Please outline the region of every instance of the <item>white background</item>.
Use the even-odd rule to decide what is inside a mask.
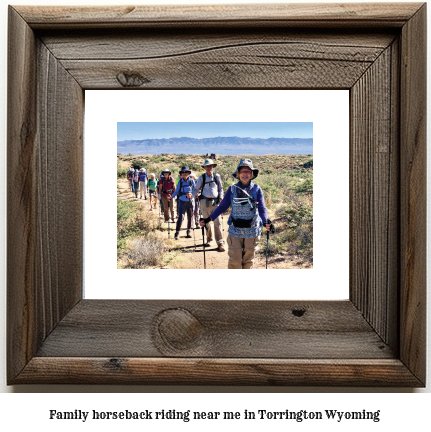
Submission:
[[[272,409],[276,410],[293,409],[346,409],[355,410],[370,409],[374,410],[381,409],[384,420],[378,423],[347,423],[349,430],[355,431],[367,427],[374,430],[398,430],[419,427],[425,429],[429,428],[429,406],[431,406],[431,384],[424,390],[368,388],[323,388],[221,387],[217,388],[205,387],[104,386],[42,385],[6,387],[5,379],[5,269],[4,260],[0,269],[2,277],[0,304],[2,310],[0,356],[1,371],[0,376],[0,424],[4,430],[26,427],[33,430],[53,430],[76,431],[81,427],[91,428],[95,423],[80,423],[75,421],[53,422],[48,420],[48,409],[57,409],[71,411],[78,409],[88,410],[95,409],[153,409],[170,408],[181,409],[185,407],[196,410],[221,410],[226,409],[240,411],[248,406],[252,409]],[[316,430],[316,423],[265,423],[247,425],[236,423],[210,423],[203,425],[196,423],[185,426],[175,423],[176,427],[187,427],[188,430],[217,429],[222,428],[235,430],[240,426],[255,430],[270,427],[275,430]],[[0,127],[2,131],[1,145],[5,146],[6,102],[6,68],[7,5],[2,2],[1,9],[1,78],[3,84],[0,88],[2,104],[0,106]],[[97,1],[86,0],[82,1],[64,0],[47,1],[17,0],[13,4],[53,4],[57,5],[78,4],[84,5],[93,4],[103,5],[121,3],[107,0]],[[147,426],[143,424],[128,425],[124,423],[111,422],[102,424],[105,430],[116,430],[120,427],[126,427],[130,430],[144,430]],[[336,424],[329,423],[319,424],[319,430],[346,430],[346,423],[341,422]],[[5,191],[3,188],[0,201],[1,215],[5,214]],[[173,1],[154,1],[148,2],[135,0],[135,4],[173,3]],[[95,396],[92,392],[125,393],[117,396],[105,394]],[[5,246],[5,231],[3,223],[0,233],[0,238]],[[429,350],[431,329],[428,323],[428,359],[431,358]],[[0,159],[2,171],[6,168],[4,152]],[[183,3],[208,3],[203,0],[196,2],[183,0]],[[26,395],[31,392],[46,393],[41,395]],[[255,394],[235,394],[234,392],[252,392]],[[431,375],[428,366],[428,383],[431,383]],[[235,3],[250,3],[254,0],[245,1]],[[431,307],[428,298],[428,312]],[[209,3],[220,3],[213,0]],[[2,253],[5,258],[5,247]],[[221,392],[226,394],[218,394],[213,392]]]
[[[244,90],[217,91],[211,90],[95,91],[86,91],[85,100],[85,249],[85,298],[126,299],[134,298],[161,299],[265,299],[316,300],[347,299],[349,295],[349,96],[348,90],[330,91]],[[171,270],[163,275],[168,283],[160,283],[160,271],[116,268],[116,176],[109,176],[97,190],[96,195],[93,181],[95,168],[107,173],[116,173],[117,133],[117,122],[139,122],[143,120],[150,122],[154,121],[183,122],[187,121],[289,122],[313,122],[314,198],[314,256],[313,269],[274,270],[257,269],[252,272],[234,272],[227,270]],[[175,282],[181,277],[191,281],[211,280],[204,290],[200,283],[183,283],[180,290]]]

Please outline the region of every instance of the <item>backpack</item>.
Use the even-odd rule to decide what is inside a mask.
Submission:
[[[189,183],[185,185],[183,179],[180,179],[179,184],[180,190],[178,196],[179,197],[186,195],[189,192],[183,192],[183,188],[188,186],[189,187],[192,189],[193,189],[193,184],[191,179],[189,177],[187,181]]]
[[[172,178],[170,177],[169,176],[168,180],[163,179],[162,183],[162,193],[165,194],[171,194],[173,191],[174,182]],[[168,189],[165,188],[165,184],[167,183],[170,188]]]
[[[201,190],[202,191],[198,198],[200,199],[198,200],[205,199],[207,198],[203,195],[203,191],[206,184],[216,183],[218,187],[217,178],[217,173],[213,172],[213,178],[215,179],[207,182],[206,180],[207,174],[205,173],[200,176],[203,177],[203,184]],[[218,194],[218,196],[211,200],[214,200],[214,202],[218,202],[220,198],[220,194]]]

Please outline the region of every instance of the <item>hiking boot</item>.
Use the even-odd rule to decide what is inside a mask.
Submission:
[[[186,239],[187,238],[192,238],[191,233],[190,235],[190,231],[187,231]]]
[[[225,250],[224,246],[221,242],[219,245],[218,243],[218,247],[219,251],[224,252]]]
[[[208,240],[206,244],[205,242],[205,247],[209,247],[210,246],[210,242]]]
[[[165,223],[169,222],[169,219],[165,219],[164,221]]]
[[[179,238],[179,234],[180,233],[176,232],[174,238],[176,240],[180,239]]]

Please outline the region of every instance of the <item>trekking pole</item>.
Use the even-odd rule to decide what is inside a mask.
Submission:
[[[196,225],[194,210],[194,206],[192,206],[192,219],[193,231],[194,245],[195,253],[196,251],[196,242],[195,233]],[[197,205],[196,202],[195,200],[195,205]],[[195,223],[193,223],[193,219],[194,221]]]
[[[272,222],[268,220],[267,223],[269,222],[270,224],[270,230],[268,230],[267,231],[267,241],[266,258],[266,268],[267,270],[268,262],[269,244],[269,235],[271,230],[272,235],[273,234],[275,233],[275,228],[272,224]]]
[[[203,245],[204,261],[204,269],[206,269],[206,265],[205,248],[205,238],[204,229],[206,228],[202,227],[202,231]]]
[[[266,257],[266,270],[268,265],[268,260],[269,244],[269,229],[267,232],[267,242]]]

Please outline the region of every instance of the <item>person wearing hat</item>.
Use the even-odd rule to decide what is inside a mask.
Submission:
[[[228,231],[229,235],[227,240],[229,260],[228,261],[228,269],[251,269],[253,266],[255,255],[260,238],[262,226],[264,220],[267,231],[272,228],[272,223],[268,218],[268,213],[265,204],[263,193],[260,186],[252,182],[258,175],[259,169],[254,169],[251,159],[242,159],[233,175],[239,181],[229,187],[220,205],[206,218],[200,218],[200,224],[202,227],[209,222],[217,217],[231,206],[232,210],[228,222],[229,227]]]
[[[137,169],[132,172],[132,181],[133,185],[132,192],[134,192],[136,198],[138,197],[139,185],[140,179],[139,175],[139,171]]]
[[[139,173],[139,185],[140,195],[140,199],[142,199],[143,194],[145,198],[146,201],[147,197],[146,195],[147,191],[147,173],[145,169],[146,168],[140,168]]]
[[[164,177],[163,173],[162,172],[159,176],[157,183],[157,190],[159,202],[160,208],[161,213],[164,213],[164,209],[161,192],[161,187]]]
[[[164,219],[166,223],[169,219],[169,208],[171,212],[171,218],[174,222],[174,216],[173,201],[168,198],[172,195],[176,188],[175,183],[172,177],[171,178],[171,173],[168,169],[164,169],[162,172],[163,177],[160,181],[160,188],[159,192],[160,192],[163,205]]]
[[[156,174],[152,173],[150,174],[150,178],[148,181],[149,198],[150,204],[150,210],[151,212],[153,208],[152,205],[152,197],[154,200],[154,208],[156,208],[157,202],[157,180],[155,179],[155,175]]]
[[[205,173],[201,175],[197,181],[196,187],[193,191],[193,196],[197,198],[200,191],[199,202],[202,215],[203,218],[207,218],[217,207],[224,197],[224,193],[221,178],[219,174],[214,173],[214,168],[217,166],[212,159],[206,159],[202,166],[205,170]],[[214,224],[214,236],[220,251],[225,251],[222,231],[221,218],[218,217],[213,220]],[[211,225],[208,225],[207,234],[207,242],[206,246],[209,246],[213,236],[213,231]]]
[[[129,182],[129,190],[133,192],[133,185],[132,174],[134,171],[133,167],[130,167],[128,171],[127,172],[127,179]]]
[[[186,213],[187,213],[187,233],[186,238],[191,238],[191,228],[193,209],[192,196],[192,192],[195,186],[195,182],[189,177],[191,170],[187,166],[183,166],[179,173],[183,176],[178,183],[177,187],[172,195],[167,200],[171,200],[178,195],[179,197],[179,212],[176,227],[175,239],[178,240],[179,236],[179,232],[181,228],[182,223]]]
[[[129,171],[127,173],[127,178],[129,182],[130,191],[134,192],[134,186],[133,179],[134,171],[135,171],[133,167],[130,167]]]

